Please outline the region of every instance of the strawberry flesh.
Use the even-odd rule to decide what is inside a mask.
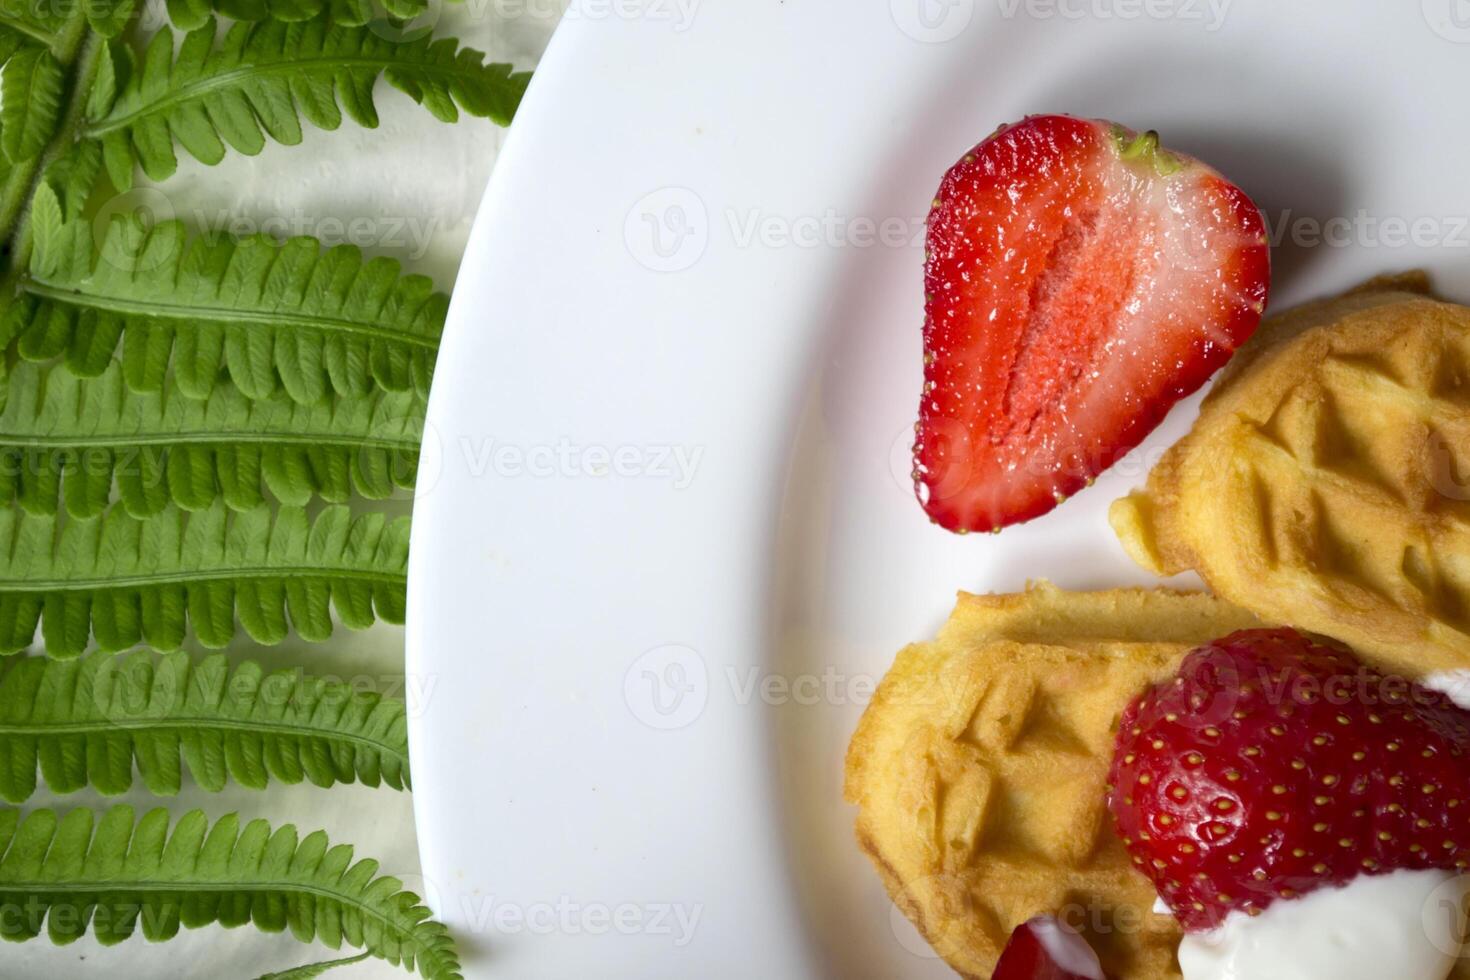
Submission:
[[[1015,928],[992,974],[992,980],[1105,980],[1098,957],[1083,937],[1059,920],[1048,916],[1038,916]]]
[[[1366,667],[1344,648],[1308,639],[1292,629],[1240,632],[1197,649],[1184,660],[1177,676],[1144,693],[1124,712],[1110,773],[1110,807],[1135,865],[1152,879],[1161,897],[1188,931],[1214,929],[1233,910],[1255,915],[1276,900],[1293,898],[1317,888],[1343,884],[1356,876],[1401,870],[1464,870],[1470,857],[1470,715],[1442,694]]]
[[[989,531],[1039,516],[1090,482],[1155,428],[1175,402],[1200,387],[1256,329],[1267,298],[1270,259],[1262,216],[1245,193],[1199,161],[1158,148],[1156,134],[1138,135],[1111,123],[1055,115],[1032,117],[1001,130],[969,152],[944,178],[929,217],[926,269],[925,380],[915,447],[915,489],[933,521],[953,531]]]

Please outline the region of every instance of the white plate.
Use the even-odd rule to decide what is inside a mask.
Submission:
[[[410,593],[409,670],[435,681],[434,696],[412,731],[419,831],[430,898],[465,943],[470,977],[862,978],[948,976],[890,904],[851,840],[852,811],[840,801],[842,751],[869,689],[902,644],[936,630],[958,590],[1014,590],[1034,576],[1081,588],[1144,581],[1108,532],[1104,510],[1187,425],[1193,402],[1096,486],[1044,519],[996,537],[954,538],[928,525],[908,486],[907,448],[920,385],[921,218],[943,171],[999,122],[1055,110],[1161,129],[1168,144],[1208,160],[1252,193],[1286,243],[1276,254],[1275,306],[1343,288],[1376,272],[1425,264],[1461,299],[1470,280],[1464,100],[1470,21],[1464,0],[1390,4],[1371,0],[703,0],[584,0],[556,34],[503,153],[464,261],[430,407],[430,454],[415,517]]]

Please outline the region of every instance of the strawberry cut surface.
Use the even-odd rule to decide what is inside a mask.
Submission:
[[[1058,919],[1048,916],[1038,916],[1019,925],[1013,932],[992,974],[992,980],[1105,980],[1098,956],[1082,936]]]
[[[1109,805],[1131,856],[1187,930],[1215,929],[1232,910],[1257,915],[1272,903],[1363,876],[1404,869],[1460,871],[1470,865],[1470,715],[1444,695],[1366,667],[1347,649],[1311,640],[1291,629],[1240,632],[1195,650],[1182,662],[1178,675],[1141,695],[1123,714],[1110,773]]]
[[[967,154],[944,178],[929,215],[926,260],[925,380],[915,447],[915,490],[933,521],[952,531],[990,531],[1039,516],[1087,484],[1154,429],[1176,401],[1199,388],[1256,329],[1267,300],[1269,253],[1263,217],[1245,193],[1201,162],[1161,149],[1155,133],[1136,134],[1109,122],[1037,115],[1002,129]]]

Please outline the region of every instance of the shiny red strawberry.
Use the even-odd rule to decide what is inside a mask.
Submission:
[[[1049,916],[1039,916],[1024,923],[1015,929],[992,974],[992,980],[1105,980],[1098,957],[1083,937],[1059,920]]]
[[[1160,148],[1156,133],[1137,134],[1111,123],[1053,115],[1032,117],[1002,129],[969,152],[943,179],[929,217],[926,273],[925,378],[915,449],[915,489],[933,521],[953,531],[989,531],[1040,516],[1083,487],[1155,429],[1175,402],[1199,388],[1256,329],[1267,299],[1270,261],[1263,217],[1245,193],[1201,162]]]
[[[1371,670],[1342,648],[1310,640],[1292,629],[1242,631],[1192,651],[1176,677],[1146,692],[1124,712],[1110,774],[1110,806],[1132,858],[1188,930],[1212,929],[1233,909],[1255,914],[1271,903],[1359,876],[1403,869],[1463,869],[1470,865],[1470,715],[1438,692]]]

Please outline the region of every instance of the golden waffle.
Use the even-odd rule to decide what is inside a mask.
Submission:
[[[906,647],[880,685],[848,749],[846,796],[860,807],[856,835],[882,875],[890,895],[949,964],[965,977],[988,978],[1013,928],[1036,914],[1056,914],[1085,933],[1111,976],[1123,980],[1157,980],[1179,976],[1175,955],[1181,932],[1173,917],[1152,912],[1155,893],[1148,879],[1134,870],[1106,810],[1105,785],[1119,714],[1134,695],[1173,672],[1188,649],[1235,630],[1260,625],[1251,615],[1206,595],[1139,589],[1075,594],[1038,584],[1019,596],[963,596],[936,641]]]
[[[1416,679],[1431,671],[1470,667],[1470,567],[1463,560],[1470,538],[1470,309],[1431,298],[1422,275],[1379,281],[1349,295],[1275,318],[1211,392],[1191,433],[1164,456],[1143,490],[1113,504],[1112,525],[1137,562],[1163,576],[1196,568],[1216,593],[1272,622],[1286,623],[1344,640],[1378,666]]]

